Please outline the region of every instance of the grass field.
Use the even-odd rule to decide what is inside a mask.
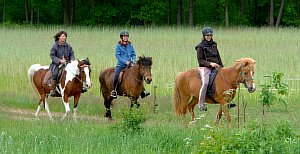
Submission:
[[[235,60],[244,57],[251,57],[257,61],[255,76],[255,80],[258,90],[252,94],[247,93],[246,89],[241,89],[241,96],[247,105],[245,116],[246,122],[238,129],[237,122],[237,107],[230,111],[233,121],[233,128],[228,131],[225,117],[218,128],[213,125],[218,105],[208,105],[209,109],[204,118],[191,125],[186,129],[182,127],[180,118],[174,115],[172,104],[172,95],[174,79],[178,72],[197,67],[196,54],[194,48],[200,41],[201,27],[189,28],[162,27],[158,28],[142,28],[138,27],[128,28],[137,56],[143,55],[153,57],[153,82],[145,87],[153,94],[148,98],[141,101],[142,107],[141,111],[147,120],[142,124],[143,131],[139,133],[124,133],[118,129],[122,121],[122,114],[128,112],[129,98],[120,98],[114,102],[112,113],[115,121],[108,121],[103,118],[104,112],[103,99],[100,95],[98,77],[100,71],[107,67],[115,66],[116,62],[114,55],[115,45],[119,38],[120,27],[101,27],[95,28],[81,27],[63,28],[58,26],[32,27],[25,27],[19,26],[7,27],[1,26],[0,31],[0,55],[1,59],[0,80],[0,153],[142,153],[199,153],[203,152],[238,153],[245,153],[244,148],[222,148],[218,149],[207,137],[215,135],[215,144],[238,145],[237,141],[246,141],[241,146],[246,145],[250,147],[256,145],[256,138],[259,148],[252,147],[252,152],[271,153],[283,152],[294,153],[300,152],[300,121],[299,117],[300,99],[300,63],[298,54],[300,49],[300,29],[294,28],[283,28],[279,29],[265,28],[246,28],[236,27],[227,29],[221,28],[214,28],[214,39],[217,43],[224,65],[229,66],[233,64]],[[65,111],[60,98],[49,98],[50,109],[54,114],[55,122],[51,123],[43,109],[40,121],[34,118],[38,98],[28,81],[27,70],[32,64],[38,63],[44,65],[50,65],[49,51],[54,42],[52,36],[61,29],[68,31],[68,41],[72,46],[78,59],[89,57],[92,64],[92,77],[93,87],[89,92],[82,95],[79,101],[79,123],[68,120],[64,122],[59,121]],[[269,142],[253,132],[260,130],[257,126],[261,126],[262,120],[262,107],[259,101],[260,90],[259,85],[265,83],[264,75],[270,75],[274,70],[284,73],[284,81],[289,85],[291,89],[287,98],[288,103],[287,110],[283,104],[277,103],[266,109],[266,114],[263,120],[266,130],[266,138],[273,138],[275,130],[289,130],[294,138],[290,137],[291,141]],[[154,115],[153,98],[154,86],[157,86],[157,105]],[[235,138],[229,139],[231,134],[237,134],[245,138]],[[284,151],[278,150],[273,146],[281,144]],[[195,113],[200,117],[198,109]]]

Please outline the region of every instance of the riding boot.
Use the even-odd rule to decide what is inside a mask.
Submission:
[[[56,85],[57,84],[56,80],[51,80],[51,88],[50,95],[51,97],[55,97],[56,93],[55,91]]]
[[[118,80],[114,80],[113,83],[114,81],[114,88],[111,92],[111,97],[116,98],[117,98],[117,90],[116,92]]]
[[[207,108],[205,102],[207,88],[208,87],[204,85],[200,90],[199,95],[199,103],[198,103],[200,111],[207,111]]]
[[[145,90],[143,90],[140,95],[141,95],[141,97],[142,99],[150,95],[150,92],[148,92]]]

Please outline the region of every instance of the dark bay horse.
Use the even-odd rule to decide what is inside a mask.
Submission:
[[[151,70],[152,62],[152,57],[146,57],[142,56],[144,57],[139,57],[139,59],[134,66],[124,69],[126,70],[122,76],[122,80],[120,85],[118,85],[117,92],[118,96],[126,96],[130,98],[131,100],[131,106],[132,108],[135,103],[138,107],[139,106],[139,102],[138,104],[137,100],[144,89],[144,85],[143,81],[145,80],[146,84],[150,84],[152,80]],[[100,88],[100,92],[101,92],[104,99],[104,105],[106,110],[105,117],[111,119],[112,119],[110,108],[113,97],[110,96],[110,94],[113,89],[113,79],[114,75],[115,67],[111,67],[101,71],[99,76]]]
[[[205,101],[211,104],[220,104],[219,112],[217,114],[216,120],[216,124],[218,124],[221,117],[223,112],[227,119],[230,127],[231,123],[231,119],[226,107],[231,100],[235,98],[236,90],[240,83],[243,83],[250,93],[254,92],[256,88],[255,86],[253,77],[254,73],[254,66],[256,62],[250,58],[242,58],[237,60],[233,66],[222,68],[220,68],[218,73],[215,79],[215,92],[213,96],[214,101],[207,97]],[[202,83],[200,78],[198,69],[190,69],[189,71],[183,72],[178,73],[175,80],[175,85],[173,97],[173,103],[175,111],[178,115],[181,115],[184,121],[183,121],[186,125],[185,116],[188,110],[192,115],[192,119],[194,122],[195,118],[194,108],[197,103],[198,105],[199,91]]]
[[[70,96],[74,96],[74,110],[73,117],[76,121],[76,115],[78,104],[79,99],[82,91],[84,81],[89,89],[91,86],[90,74],[91,72],[89,59],[88,58],[84,60],[76,60],[71,62],[66,65],[65,69],[62,73],[61,77],[61,81],[56,88],[56,97],[61,97],[65,108],[66,112],[63,117],[63,120],[70,112],[70,108],[68,99]],[[50,91],[50,85],[45,83],[45,79],[44,79],[46,75],[49,70],[49,66],[42,66],[39,64],[34,64],[29,68],[28,72],[28,76],[31,83],[39,95],[39,104],[35,115],[38,119],[38,115],[43,105],[49,116],[50,120],[53,120],[47,101]]]

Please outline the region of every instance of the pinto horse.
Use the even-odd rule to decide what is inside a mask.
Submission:
[[[56,97],[61,97],[64,105],[66,113],[64,114],[63,119],[70,113],[70,108],[68,99],[70,96],[74,96],[74,110],[73,117],[76,121],[76,115],[77,111],[78,103],[82,90],[84,81],[86,84],[87,88],[90,88],[92,84],[91,85],[90,74],[91,72],[89,59],[88,58],[84,60],[76,60],[72,62],[67,64],[61,76],[61,81],[56,88]],[[49,66],[42,66],[39,64],[33,64],[28,71],[28,76],[30,81],[32,85],[39,95],[39,104],[35,115],[38,119],[38,115],[43,105],[49,116],[50,120],[53,120],[47,101],[50,91],[50,85],[45,83],[45,79],[46,75],[49,70]]]
[[[213,96],[214,100],[207,97],[205,101],[210,104],[220,104],[219,112],[217,114],[216,120],[216,124],[218,124],[223,112],[227,119],[230,127],[231,123],[231,118],[228,112],[225,107],[227,106],[230,101],[234,99],[236,92],[236,90],[240,83],[243,83],[250,93],[254,92],[256,88],[255,86],[253,77],[254,73],[254,66],[256,62],[250,58],[242,58],[237,60],[233,66],[223,68],[219,68],[218,73],[215,78],[215,92]],[[178,73],[175,80],[175,86],[173,96],[173,103],[175,111],[177,115],[181,115],[185,124],[186,124],[185,117],[188,109],[192,116],[192,122],[195,118],[194,108],[197,103],[198,105],[199,91],[202,83],[200,78],[198,69],[190,69],[189,71],[183,72]]]
[[[146,57],[142,56],[144,57],[139,57],[139,59],[134,66],[127,68],[129,67],[126,68],[123,74],[121,83],[117,86],[117,94],[120,96],[126,96],[130,98],[131,100],[131,108],[135,104],[138,106],[136,107],[140,106],[137,100],[144,89],[143,79],[148,84],[150,84],[152,80],[151,70],[152,62],[152,57]],[[101,92],[104,99],[104,105],[106,110],[105,117],[111,119],[112,119],[110,108],[112,100],[114,99],[110,94],[114,87],[113,86],[113,82],[115,67],[111,67],[101,71],[99,76],[100,88],[100,92]]]

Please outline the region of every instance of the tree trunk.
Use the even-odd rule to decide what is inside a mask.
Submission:
[[[244,14],[245,4],[245,0],[241,0],[241,15],[243,18]]]
[[[278,27],[280,23],[282,15],[284,4],[284,0],[282,0],[281,3],[280,8],[277,19],[276,23],[276,27]]]
[[[228,10],[228,1],[226,0],[225,3],[225,26],[228,27],[229,27],[229,23]]]
[[[24,3],[25,8],[25,12],[26,24],[28,21],[28,0],[25,0]]]
[[[274,13],[273,15],[274,11],[274,4],[273,0],[270,0],[270,7],[269,20],[269,26],[272,27],[274,26]]]
[[[189,0],[189,26],[192,27],[193,27],[194,23],[193,22],[193,8],[194,4],[193,0]]]
[[[39,5],[37,5],[37,24],[39,24],[40,18],[40,10],[39,12],[40,8],[39,10]]]
[[[64,23],[65,25],[69,25],[70,23],[70,18],[69,14],[70,10],[69,5],[69,0],[64,0],[63,2],[62,0],[62,5],[64,16]]]
[[[180,26],[182,22],[182,0],[177,0],[177,25]]]
[[[168,0],[168,25],[172,24],[171,23],[171,0]]]
[[[72,0],[71,3],[71,7],[72,7],[70,19],[70,24],[73,24],[75,15],[75,0]]]
[[[31,10],[30,23],[33,24],[34,10],[34,6],[35,5],[31,4]]]
[[[258,16],[257,18],[258,10],[258,0],[254,0],[254,12],[253,21],[254,25],[257,25],[258,23],[258,18],[257,20]]]
[[[6,0],[3,0],[3,24],[5,22],[6,18]]]

